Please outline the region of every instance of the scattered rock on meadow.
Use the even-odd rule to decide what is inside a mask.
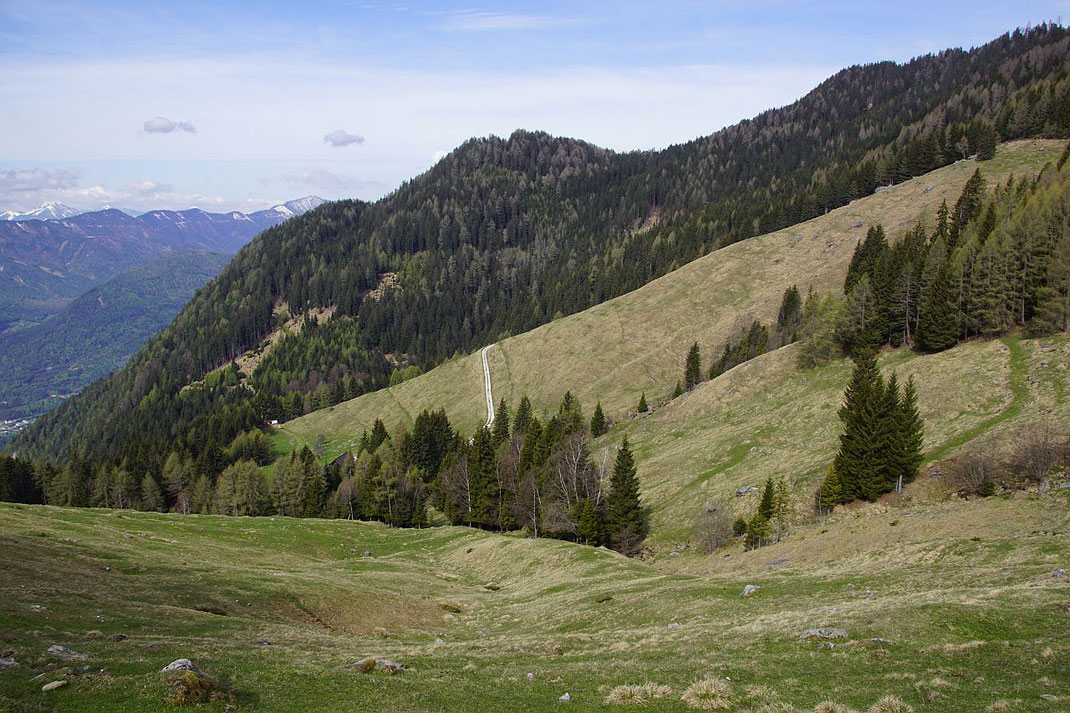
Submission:
[[[0,658],[0,669],[16,666],[17,662],[12,658]]]
[[[88,658],[88,654],[80,653],[72,650],[64,646],[58,645],[52,645],[47,649],[47,653],[58,658],[66,660],[83,660]]]
[[[1052,579],[1059,579],[1067,577],[1067,570],[1063,568],[1059,568],[1054,571],[1052,575]]]
[[[534,673],[530,672],[526,674],[526,679],[529,681],[533,681],[535,677]]]
[[[750,597],[755,594],[759,591],[761,587],[757,585],[749,584],[744,587],[744,588],[740,596],[744,598]]]
[[[847,638],[847,633],[844,629],[825,627],[818,628],[806,630],[797,637],[801,640],[813,638],[829,639],[840,638]]]
[[[109,636],[108,641],[116,643],[123,641],[128,638],[125,634],[120,633],[116,633]]]
[[[41,690],[44,692],[48,692],[59,688],[68,684],[67,680],[56,680],[58,681],[53,681],[42,686]]]
[[[374,658],[369,657],[347,665],[346,668],[354,669],[362,673],[370,673],[375,670],[376,662]]]
[[[405,668],[403,664],[387,659],[376,659],[375,662],[376,667],[380,668],[386,671],[387,673],[392,675],[401,672]]]
[[[190,671],[199,674],[202,672],[194,665],[192,661],[186,658],[181,658],[173,661],[163,668],[162,667],[161,672],[180,671]]]
[[[571,698],[570,694],[567,692],[560,696],[558,700],[561,702],[568,702],[572,699]]]

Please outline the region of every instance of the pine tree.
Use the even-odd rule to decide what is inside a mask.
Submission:
[[[510,417],[505,399],[503,397],[500,402],[496,411],[493,425],[492,438],[493,444],[497,447],[509,439],[510,427]]]
[[[955,345],[958,340],[959,329],[958,322],[958,312],[951,283],[950,265],[945,260],[923,294],[921,311],[914,343],[919,350],[931,352],[940,351]]]
[[[604,544],[604,522],[601,514],[589,498],[584,498],[576,503],[573,516],[577,524],[577,539],[584,544],[595,546],[600,546]]]
[[[645,396],[645,392],[642,392],[637,408],[637,413],[646,413],[649,409]]]
[[[701,382],[701,364],[699,346],[696,341],[689,351],[686,360],[684,381],[686,390],[690,391]]]
[[[610,484],[610,491],[607,502],[606,525],[611,547],[620,552],[630,555],[637,552],[649,529],[649,518],[647,510],[641,503],[638,479],[632,453],[626,437],[619,448]]]
[[[816,494],[816,504],[819,511],[823,513],[831,512],[835,505],[848,501],[851,498],[845,497],[842,481],[834,461],[829,464]]]
[[[163,512],[165,503],[160,486],[150,473],[146,473],[141,483],[141,496],[140,501],[142,510],[150,511]]]
[[[771,538],[772,534],[772,530],[768,519],[758,512],[754,516],[747,524],[744,546],[747,551],[765,545]]]
[[[529,398],[525,395],[521,400],[515,415],[514,421],[512,425],[514,437],[526,434],[533,417],[533,409]]]
[[[374,453],[382,443],[386,441],[389,437],[386,427],[382,420],[378,418],[374,422],[372,431],[369,437],[368,451]]]
[[[921,418],[917,403],[917,394],[913,378],[911,375],[904,390],[896,416],[897,446],[895,461],[895,468],[897,472],[897,479],[901,477],[903,483],[909,483],[913,481],[923,460],[924,424]]]
[[[766,482],[758,508],[757,513],[763,517],[767,522],[772,519],[774,512],[774,497],[775,493],[774,484],[771,478],[768,478]]]
[[[862,353],[856,357],[854,369],[845,391],[845,401],[838,413],[844,425],[844,431],[840,438],[841,446],[835,462],[835,467],[840,476],[843,496],[847,501],[863,496],[864,487],[876,477],[874,451],[875,444],[874,440],[884,395],[884,387],[874,354]]]
[[[780,477],[776,482],[773,500],[772,516],[770,521],[778,541],[786,534],[788,527],[791,511],[790,494],[787,483],[784,477]]]
[[[683,395],[683,390],[680,381],[677,381],[673,392],[671,398],[674,399],[679,397]]]
[[[597,438],[605,434],[608,430],[605,416],[600,403],[598,402],[591,418],[590,425],[591,434],[593,438]]]

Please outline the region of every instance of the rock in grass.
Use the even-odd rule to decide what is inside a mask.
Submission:
[[[569,693],[567,692],[560,696],[558,700],[561,702],[565,702],[566,703],[570,701],[571,701],[571,697]]]
[[[1052,579],[1059,579],[1067,577],[1067,570],[1063,568],[1059,568],[1054,571],[1052,575]]]
[[[378,667],[386,671],[387,673],[392,675],[400,672],[405,669],[403,664],[391,660],[383,659],[376,659],[374,662],[376,667]]]
[[[829,639],[838,638],[847,638],[848,634],[845,630],[836,628],[822,627],[807,630],[800,634],[798,638],[802,640],[813,638]]]
[[[744,588],[740,596],[744,598],[750,597],[755,594],[760,590],[760,586],[749,584],[744,587]]]
[[[17,662],[12,658],[0,658],[0,669],[16,666]]]
[[[173,661],[163,668],[162,667],[161,672],[182,671],[190,671],[199,674],[202,672],[195,666],[191,660],[185,658],[181,658]]]
[[[44,692],[48,692],[59,688],[68,684],[67,680],[56,680],[58,681],[53,681],[42,686],[41,690]]]
[[[108,641],[117,643],[123,641],[128,638],[125,634],[117,633],[109,636]]]
[[[66,660],[83,660],[88,658],[88,654],[80,653],[72,650],[64,646],[58,645],[52,645],[47,649],[47,653],[58,658]]]

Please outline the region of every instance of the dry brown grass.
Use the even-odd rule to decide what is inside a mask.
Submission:
[[[728,710],[733,706],[735,701],[728,684],[721,680],[713,678],[708,678],[692,683],[680,698],[689,708],[708,711],[723,710]]]
[[[665,698],[672,693],[670,687],[654,683],[648,682],[643,684],[633,685],[620,685],[613,688],[605,698],[605,703],[620,705],[645,705],[654,700]]]

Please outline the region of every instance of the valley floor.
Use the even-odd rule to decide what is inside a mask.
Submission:
[[[827,522],[800,527],[788,541],[746,554],[734,547],[710,557],[685,552],[652,565],[598,549],[549,540],[529,540],[460,528],[400,530],[360,522],[194,516],[0,504],[0,653],[17,664],[0,670],[0,710],[171,711],[163,665],[185,657],[232,689],[239,710],[279,711],[336,710],[430,711],[556,710],[567,691],[572,709],[613,710],[605,700],[614,686],[652,682],[669,687],[671,694],[646,706],[651,710],[680,710],[683,690],[707,675],[725,680],[733,697],[762,685],[757,697],[808,710],[827,698],[863,710],[890,693],[921,711],[1060,711],[1070,706],[1070,579],[1051,575],[1070,564],[1069,489],[1056,489],[925,507],[891,501],[846,510]],[[404,672],[364,674],[346,666],[369,656],[402,662]],[[813,627],[841,627],[848,635],[831,647],[798,636]],[[49,645],[63,645],[89,658],[70,662],[46,654]],[[752,598],[739,596],[746,583],[762,587]],[[41,686],[60,679],[67,685],[44,693]],[[799,559],[800,548],[826,555]],[[914,533],[901,542],[892,533]]]

